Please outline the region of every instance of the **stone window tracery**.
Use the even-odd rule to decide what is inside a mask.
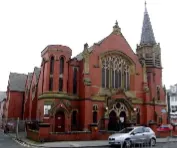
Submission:
[[[115,89],[120,88],[122,87],[126,89],[126,90],[129,89],[130,77],[130,65],[128,61],[121,56],[115,55],[110,55],[112,56],[107,56],[102,59],[102,87],[105,88],[113,88]]]
[[[128,110],[126,106],[124,106],[126,105],[120,102],[116,103],[115,103],[109,111],[109,114],[112,110],[116,112],[115,113],[119,116],[121,112],[125,112],[127,116],[128,114]]]

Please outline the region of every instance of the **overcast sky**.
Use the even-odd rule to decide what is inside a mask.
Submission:
[[[83,50],[83,47],[86,42],[90,45],[102,39],[111,33],[113,26],[117,20],[124,36],[127,40],[134,51],[136,51],[136,43],[139,45],[143,20],[144,8],[144,0],[27,0],[0,0],[0,77],[0,90],[6,90],[8,81],[9,74],[10,72],[25,73],[32,72],[35,66],[40,66],[41,60],[41,52],[47,45],[54,44],[60,44],[68,46],[72,49],[72,56],[76,55]],[[167,88],[172,84],[177,83],[176,76],[177,78],[177,68],[175,60],[177,60],[177,20],[176,22],[177,16],[177,0],[147,0],[147,7],[150,17],[155,36],[157,42],[160,42],[162,53],[163,77],[163,84],[165,84]]]

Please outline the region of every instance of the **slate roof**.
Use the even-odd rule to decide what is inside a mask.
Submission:
[[[6,92],[2,91],[0,91],[0,102],[7,97],[6,94]]]
[[[28,83],[27,81],[28,85],[28,87],[29,89],[32,81],[32,77],[33,73],[28,73],[28,79],[27,77],[28,81],[27,79]]]
[[[24,92],[25,90],[25,82],[26,84],[27,75],[23,74],[15,73],[10,73],[9,80],[9,90],[11,91],[15,91]]]
[[[94,45],[98,45],[98,46],[109,36],[106,37],[100,41],[96,43],[95,43],[90,47],[88,49],[89,52],[92,52],[93,48]],[[83,54],[82,56],[83,52],[79,53],[76,57],[73,58],[75,58],[79,61],[81,61],[83,58]]]
[[[37,83],[39,78],[40,72],[41,69],[37,67],[34,68],[34,74],[36,75]]]
[[[143,22],[142,31],[140,45],[152,45],[156,44],[156,42],[153,31],[149,15],[147,9],[146,4],[145,2],[145,7],[144,18]]]

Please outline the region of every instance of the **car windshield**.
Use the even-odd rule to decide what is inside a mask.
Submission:
[[[122,130],[118,132],[120,133],[127,133],[131,132],[134,128],[125,128]]]

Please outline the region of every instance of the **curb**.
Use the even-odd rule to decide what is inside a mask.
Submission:
[[[24,141],[20,139],[15,138],[11,138],[19,144],[26,147],[41,148],[59,148],[59,146],[55,147],[42,146],[29,143]],[[63,148],[74,147],[80,147],[84,148],[93,147],[109,147],[110,145],[109,144],[105,145],[91,146],[75,146],[70,144],[69,146],[64,146],[66,147],[62,146]],[[158,143],[177,143],[177,141],[163,141],[161,142],[155,142]]]
[[[18,139],[14,139],[15,141],[21,145],[25,146],[25,145],[29,147],[30,145],[30,147],[41,148],[60,148],[58,147],[54,147],[40,146],[41,145],[37,146],[39,145],[35,145],[22,141],[24,140]],[[107,144],[109,145],[105,145],[93,146],[74,146],[72,145],[63,147],[62,145],[63,148],[74,147],[80,147],[84,148],[93,147],[108,147],[111,145]]]
[[[19,144],[27,147],[40,148],[61,148],[59,146],[55,147],[42,146],[38,145],[34,145],[23,141],[19,139],[14,139],[15,141],[19,143]],[[90,147],[110,147],[110,146],[108,143],[107,145],[103,145],[93,146],[94,145],[90,146],[75,146],[71,145],[67,146],[62,146],[62,148],[75,147],[89,148]],[[169,143],[177,143],[177,141],[169,141]],[[165,142],[156,142],[159,143],[168,143],[164,141]]]

